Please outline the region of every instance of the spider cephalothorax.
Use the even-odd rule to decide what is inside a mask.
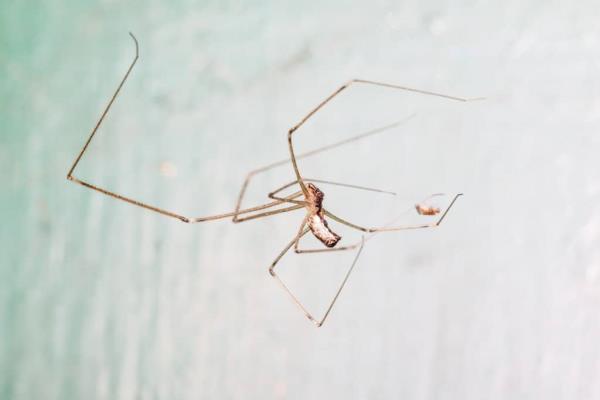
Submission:
[[[324,198],[324,193],[313,184],[309,183],[307,186],[308,194],[308,204],[309,214],[307,223],[313,235],[319,239],[326,246],[330,248],[334,247],[342,237],[332,231],[328,226],[328,224],[323,215],[322,203]]]

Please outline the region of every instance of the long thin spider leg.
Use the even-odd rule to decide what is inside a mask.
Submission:
[[[238,215],[267,209],[283,203],[282,201],[277,201],[241,210],[239,208],[234,211],[236,212],[213,215],[205,217],[191,218],[182,215],[178,213],[160,208],[119,194],[79,179],[74,174],[75,169],[85,153],[125,83],[139,58],[139,45],[135,36],[131,33],[129,33],[135,44],[135,55],[127,70],[105,108],[78,155],[72,165],[67,175],[67,179],[88,188],[99,192],[106,195],[152,211],[170,217],[175,218],[187,223],[194,223],[227,218],[234,215]]]
[[[273,276],[275,276],[274,270],[277,264],[281,259],[289,250],[293,246],[295,245],[297,241],[309,231],[309,229],[306,225],[308,213],[304,218],[297,233],[292,241],[282,250],[271,264],[269,268],[269,273]]]
[[[341,86],[322,101],[299,121],[296,125],[289,129],[288,134],[288,145],[294,172],[304,194],[308,197],[308,192],[304,181],[300,173],[297,163],[297,159],[294,152],[292,137],[293,133],[305,123],[311,117],[339,94],[352,85],[356,83],[365,84],[412,92],[420,94],[434,96],[456,101],[465,102],[475,100],[480,100],[483,98],[468,98],[460,97],[434,92],[418,89],[397,85],[381,82],[359,79],[352,79]]]
[[[359,83],[372,85],[396,89],[427,95],[449,99],[463,102],[485,100],[485,97],[466,98],[435,92],[414,88],[383,82],[369,80],[359,79],[353,79],[348,83]]]
[[[350,188],[355,189],[374,192],[391,195],[396,196],[397,194],[396,192],[363,186],[353,184],[343,183],[325,180],[310,178],[303,179],[307,182],[313,182],[331,185]]]
[[[297,254],[320,253],[331,252],[335,252],[351,250],[356,248],[361,244],[363,240],[353,244],[342,246],[338,246],[330,248],[328,247],[321,247],[313,249],[299,249],[300,239],[294,245],[294,252]]]
[[[365,240],[363,235],[360,246],[352,262],[350,267],[347,272],[335,295],[320,322],[316,323],[317,327],[322,326],[332,309],[340,294],[347,282],[349,277],[352,272],[363,249]]]
[[[280,209],[253,215],[243,218],[238,218],[236,214],[234,217],[233,222],[242,222],[258,218],[274,215],[285,212],[299,209],[305,206],[306,202],[293,200],[303,194],[299,191],[286,197],[275,198],[284,202],[296,203],[296,205]],[[340,186],[355,189],[376,192],[385,194],[396,195],[396,193],[388,191],[355,185],[311,178],[305,180],[309,182],[314,182]],[[361,243],[359,242],[355,244],[341,247],[309,250],[304,250],[298,249],[297,244],[294,247],[296,253],[308,253],[332,251],[348,250],[356,248]],[[273,193],[277,193],[297,183],[296,180],[277,189]]]
[[[299,249],[300,240],[295,244],[294,249],[295,253],[300,254],[315,253],[319,253],[335,251],[342,251],[354,249],[361,245],[362,241],[366,242],[372,239],[376,235],[381,232],[371,232],[361,231],[367,233],[367,235],[362,237],[360,241],[350,244],[342,246],[337,246],[332,248],[322,247],[315,248],[309,249]],[[384,228],[391,227],[396,223],[399,218],[397,217],[382,226]],[[429,196],[418,204],[426,203],[431,198],[443,195],[443,193],[437,193]],[[415,208],[411,207],[406,210],[407,211]],[[336,217],[339,221],[342,218]],[[360,227],[356,226],[357,230]],[[445,212],[447,213],[447,209]]]
[[[112,197],[158,213],[164,215],[178,219],[183,222],[188,223],[197,223],[222,219],[238,215],[245,214],[262,210],[276,206],[285,202],[286,201],[275,201],[258,206],[232,212],[202,217],[197,217],[193,218],[185,216],[153,206],[141,202],[107,190],[78,179],[73,176],[69,179],[86,187],[92,189]],[[286,210],[291,212],[291,209]]]
[[[341,251],[345,251],[354,249],[361,245],[362,241],[348,245],[342,246],[338,246],[331,248],[325,247],[321,248],[309,249],[299,249],[299,241],[294,247],[294,251],[298,254],[319,253],[332,252]]]
[[[118,86],[101,115],[91,133],[80,152],[76,158],[69,171],[67,175],[67,179],[72,180],[72,175],[77,165],[81,159],[99,128],[111,107],[124,84],[129,76],[139,57],[139,45],[137,40],[135,36],[129,31],[129,34],[133,40],[135,45],[135,56]]]
[[[279,188],[269,193],[268,196],[271,200],[272,199],[280,201],[284,201],[283,199],[285,198],[277,196],[276,195],[276,194],[292,186],[297,184],[299,182],[296,180],[286,184]],[[301,192],[301,193],[305,194],[302,192]]]
[[[430,228],[439,226],[447,215],[449,211],[456,201],[463,193],[458,193],[453,199],[449,205],[441,215],[436,222],[426,224],[416,225],[394,226],[387,226],[371,228],[364,227],[350,222],[339,217],[324,209],[324,213],[333,220],[350,227],[360,231],[369,233],[384,232],[405,230],[414,229]]]
[[[187,221],[182,222],[194,223],[198,223],[216,220],[227,218],[237,215],[245,214],[262,210],[270,208],[283,203],[281,202],[270,202],[272,203],[267,203],[263,205],[241,210],[237,212],[231,212],[214,215],[202,217],[187,218]]]
[[[291,206],[274,210],[252,215],[245,217],[239,218],[236,216],[240,214],[234,215],[233,223],[238,223],[260,218],[266,217],[296,210],[306,207],[302,204],[297,204],[292,206]],[[293,194],[285,198],[287,202],[293,199],[302,195],[302,192],[298,192]]]
[[[298,240],[294,246],[295,253],[300,254],[322,253],[329,252],[342,251],[351,250],[361,246],[363,242],[367,242],[377,234],[380,232],[370,232],[362,231],[367,233],[366,238],[364,234],[360,241],[350,244],[342,246],[337,246],[332,248],[324,247],[301,249],[299,248],[300,240]],[[391,221],[384,225],[384,227],[390,226],[396,222],[397,218]],[[429,197],[435,196],[440,194],[436,194]]]
[[[284,208],[266,212],[250,216],[244,218],[238,219],[235,221],[236,223],[243,222],[259,218],[261,218],[278,214],[286,212],[288,212],[300,209],[305,207],[302,205],[295,205],[288,207]]]
[[[297,155],[295,159],[301,159],[310,157],[328,151],[332,150],[345,145],[350,144],[368,137],[383,133],[401,125],[414,117],[417,113],[413,113],[407,117],[390,124],[383,126],[364,132],[360,133],[349,138],[320,147]],[[287,164],[291,162],[290,157],[267,165],[249,172],[245,178],[239,193],[235,210],[240,210],[247,189],[252,178],[256,175]],[[296,183],[298,181],[294,181],[291,185],[285,187],[286,188]],[[350,187],[353,185],[347,185]],[[234,221],[236,218],[234,215]]]
[[[304,219],[294,239],[283,249],[272,263],[269,269],[271,275],[288,294],[296,305],[302,310],[306,317],[318,327],[322,326],[329,315],[334,305],[338,298],[355,266],[364,246],[364,235],[360,243],[360,246],[352,262],[343,279],[332,300],[323,316],[320,320],[316,319],[308,310],[298,298],[275,272],[276,265],[293,246],[296,251],[300,239],[310,230],[306,227],[307,215]],[[358,247],[357,245],[350,248]],[[349,248],[343,250],[349,250]]]
[[[256,214],[248,218],[238,218],[239,215],[247,214],[253,212],[259,211],[295,201],[294,199],[302,195],[302,192],[299,191],[286,197],[281,201],[278,200],[258,206],[240,210],[204,217],[190,218],[184,222],[197,223],[226,218],[233,217],[233,222],[236,223],[271,215],[277,214],[279,212],[273,212]],[[290,207],[274,210],[275,211],[281,211],[279,210],[292,211],[301,207]]]
[[[354,189],[375,192],[385,194],[394,195],[395,197],[396,193],[394,192],[379,189],[351,184],[336,182],[325,180],[308,178],[304,178],[304,182],[314,182],[332,185]],[[300,181],[295,180],[269,193],[268,197],[275,200],[287,202],[292,202],[298,204],[306,204],[306,202],[297,201],[288,199],[283,197],[276,196],[276,194],[292,186],[296,185]]]
[[[435,224],[425,226],[405,227],[388,227],[395,222],[393,220],[382,228],[364,228],[341,219],[326,211],[324,212],[334,220],[359,230],[370,233],[366,240],[363,234],[360,242],[341,247],[333,248],[305,249],[299,249],[300,239],[309,231],[305,227],[306,221],[306,217],[302,223],[300,232],[293,241],[289,243],[273,264],[270,270],[272,276],[276,278],[280,284],[288,293],[294,302],[317,327],[322,326],[332,309],[336,301],[344,287],[353,269],[364,246],[365,241],[370,239],[378,233],[387,230],[395,230],[417,228],[423,228],[433,226],[438,226],[442,221],[456,200],[462,194],[457,194],[445,211]],[[317,321],[313,316],[285,284],[274,272],[275,265],[293,245],[295,252],[300,254],[350,250],[359,247],[355,257],[339,288],[321,320]],[[435,194],[429,197],[441,195]]]

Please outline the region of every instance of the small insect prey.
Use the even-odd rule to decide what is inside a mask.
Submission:
[[[365,243],[365,234],[435,227],[439,226],[460,194],[455,195],[442,213],[440,209],[417,204],[416,209],[420,215],[434,215],[441,214],[436,221],[427,224],[371,227],[364,227],[337,216],[323,206],[324,193],[313,183],[340,186],[353,189],[394,195],[394,193],[368,187],[319,179],[310,179],[302,176],[297,164],[298,159],[305,158],[388,131],[406,121],[409,117],[391,124],[358,134],[342,141],[324,146],[305,153],[296,155],[294,151],[293,136],[305,122],[320,110],[335,97],[355,86],[362,85],[374,86],[383,89],[397,90],[463,102],[469,101],[469,99],[380,82],[358,79],[352,79],[338,88],[321,102],[288,131],[287,136],[290,157],[249,172],[243,183],[234,210],[220,214],[196,217],[185,216],[179,213],[165,209],[116,193],[83,180],[75,176],[75,169],[89,146],[139,58],[139,46],[136,38],[130,33],[135,45],[135,56],[67,174],[67,179],[108,196],[186,223],[196,223],[231,218],[232,222],[237,223],[305,209],[306,213],[296,234],[270,265],[269,271],[305,314],[317,326],[321,326],[329,314],[355,265]],[[292,247],[297,254],[324,252],[356,250],[353,260],[334,296],[324,314],[320,319],[315,318],[284,283],[275,272],[277,264]],[[243,199],[250,181],[255,175],[291,163],[295,176],[295,180],[268,194],[269,201],[252,207],[242,207]],[[339,246],[341,237],[330,228],[325,218],[363,233],[360,241]],[[299,244],[301,239],[309,231],[326,246],[310,249],[300,249]],[[277,194],[289,187],[295,187],[297,191],[285,197]]]
[[[420,215],[424,215],[431,216],[436,215],[440,213],[440,209],[436,207],[425,205],[420,203],[415,205],[415,208]]]

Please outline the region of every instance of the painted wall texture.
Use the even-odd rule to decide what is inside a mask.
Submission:
[[[0,399],[40,399],[600,399],[600,96],[600,4],[596,1],[372,1],[368,2],[232,1],[2,1],[0,11]],[[315,329],[268,274],[268,266],[297,230],[304,214],[297,212],[237,225],[227,221],[189,225],[105,197],[67,181],[65,175],[131,60],[134,52],[129,30],[140,40],[140,60],[77,172],[78,177],[152,204],[195,216],[232,210],[246,172],[288,157],[286,131],[342,83],[352,78],[373,79],[466,97],[486,96],[486,101],[461,103],[393,90],[355,87],[333,102],[297,135],[299,153],[397,121],[402,121],[387,132],[300,162],[304,176],[393,190],[395,197],[324,186],[326,206],[360,224],[380,224],[398,215],[410,221],[410,205],[434,192],[465,193],[439,228],[379,235],[368,242],[325,327]],[[286,255],[280,271],[317,314],[322,312],[354,255]],[[294,178],[290,165],[257,176],[250,188],[248,204],[259,204],[268,192]],[[361,234],[332,223],[346,241],[358,240]]]

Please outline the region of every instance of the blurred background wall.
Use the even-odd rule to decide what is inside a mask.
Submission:
[[[0,2],[0,399],[382,399],[600,399],[600,197],[599,4],[595,1],[338,1],[330,2],[252,1],[9,1]],[[345,216],[366,224],[389,219],[396,211],[438,191],[466,193],[439,229],[382,235],[368,242],[347,286],[324,327],[317,329],[308,322],[266,272],[273,258],[296,233],[302,212],[238,225],[225,221],[189,226],[95,193],[66,181],[66,172],[134,55],[129,30],[140,40],[140,61],[76,174],[81,178],[188,216],[230,211],[247,171],[287,157],[286,130],[343,82],[357,76],[468,97],[485,96],[484,102],[458,103],[384,90],[353,89],[297,137],[299,149],[311,149],[393,121],[405,121],[389,132],[301,163],[304,174],[397,191],[397,200],[340,189],[326,191],[326,202]],[[320,314],[353,255],[287,256],[280,268]],[[265,194],[294,177],[289,165],[255,179],[248,203],[264,201]],[[334,224],[347,241],[361,237]]]

